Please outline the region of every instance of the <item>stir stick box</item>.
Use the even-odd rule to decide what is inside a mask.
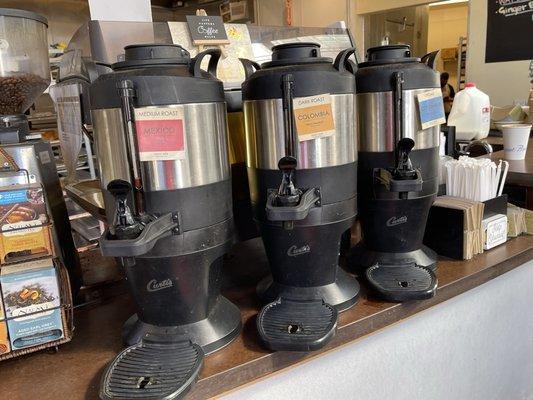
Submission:
[[[477,202],[460,198],[448,196],[439,196],[430,210],[427,221],[424,239],[424,243],[440,255],[456,259],[467,260],[484,251],[486,234],[483,230],[483,221],[500,214],[506,215],[507,206],[507,195],[503,195],[481,202]]]

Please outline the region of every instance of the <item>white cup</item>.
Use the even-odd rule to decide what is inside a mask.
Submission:
[[[532,125],[526,124],[510,124],[501,126],[504,145],[504,158],[507,160],[524,160],[528,146],[528,142]]]

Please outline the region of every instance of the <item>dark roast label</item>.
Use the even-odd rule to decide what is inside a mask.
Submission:
[[[186,158],[186,153],[185,132],[183,114],[183,107],[165,107],[143,108],[135,109],[135,123],[139,154],[140,161],[154,161],[177,160]]]
[[[331,99],[331,95],[328,93],[319,95],[297,98],[293,100],[294,115],[299,141],[307,141],[330,136],[335,133],[335,127],[334,123]]]

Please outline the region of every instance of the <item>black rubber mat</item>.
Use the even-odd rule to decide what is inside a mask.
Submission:
[[[365,274],[369,283],[384,299],[392,301],[402,301],[432,298],[435,294],[438,282],[435,273],[427,268],[419,266],[414,263],[407,263],[402,265],[395,265],[377,264],[367,269]]]
[[[268,304],[262,309],[257,318],[257,326],[261,339],[266,346],[273,350],[306,351],[316,350],[324,346],[334,335],[337,323],[337,312],[335,308],[321,300],[302,301],[279,298],[277,300]]]
[[[179,342],[164,342],[145,338],[141,342],[122,351],[108,367],[103,377],[100,393],[100,398],[105,400],[118,399],[169,400],[183,398],[190,388],[197,380],[203,361],[203,351],[198,345],[183,341]]]

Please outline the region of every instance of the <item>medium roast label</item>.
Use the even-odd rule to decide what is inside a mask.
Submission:
[[[312,140],[333,135],[335,133],[335,129],[332,109],[331,96],[329,93],[314,96],[295,98],[293,101],[293,105],[297,134],[300,141]]]
[[[140,161],[154,161],[177,160],[186,158],[185,127],[184,129],[183,107],[175,108],[147,108],[135,109],[135,123]]]

